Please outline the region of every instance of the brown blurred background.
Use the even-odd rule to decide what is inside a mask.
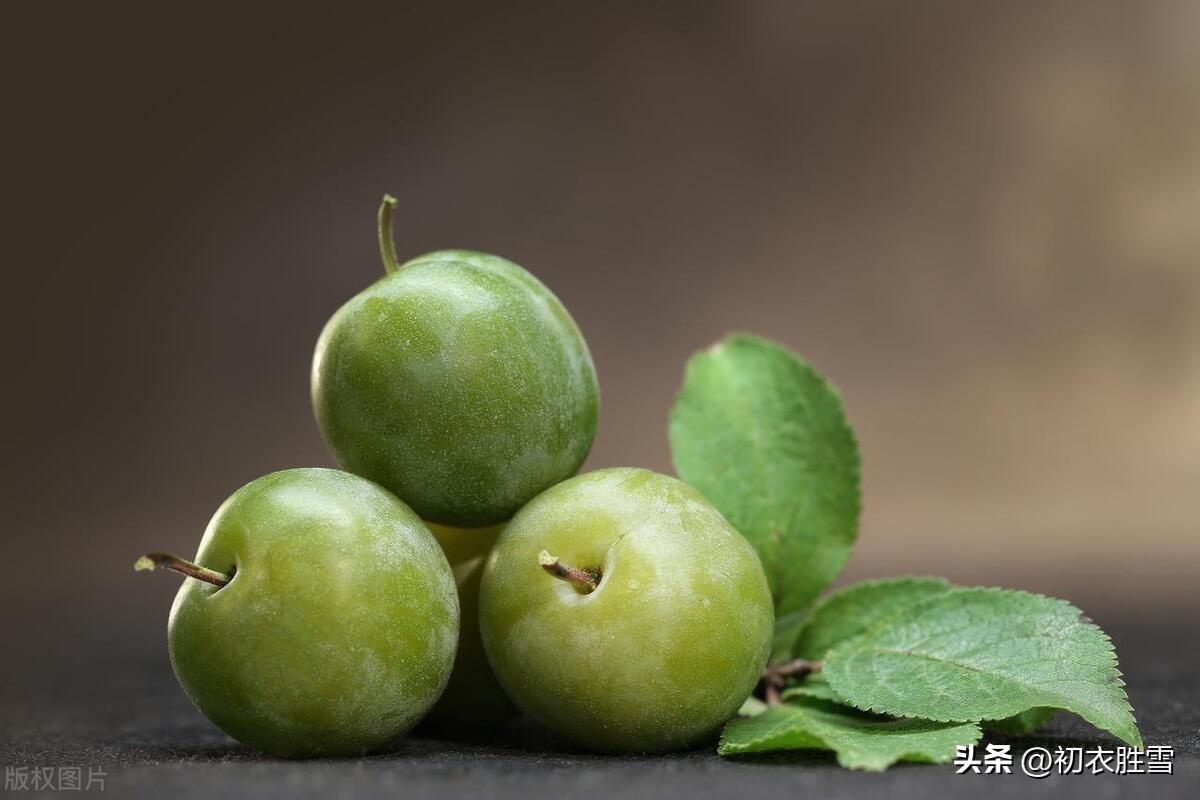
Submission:
[[[800,3],[764,2],[406,4],[310,13],[302,5],[237,7],[66,3],[8,6],[2,28],[5,312],[2,623],[81,640],[126,643],[149,634],[156,649],[177,580],[133,575],[132,560],[147,548],[192,552],[212,511],[237,486],[279,467],[330,464],[309,413],[308,368],[318,330],[340,303],[381,275],[372,226],[384,190],[400,197],[399,247],[407,255],[447,246],[490,250],[523,263],[563,297],[594,351],[603,389],[601,430],[589,464],[670,468],[664,425],[687,356],[734,328],[755,331],[796,347],[841,387],[862,441],[866,515],[846,579],[914,572],[1039,590],[1072,599],[1099,618],[1133,609],[1195,619],[1200,492],[1200,4],[1189,2]]]

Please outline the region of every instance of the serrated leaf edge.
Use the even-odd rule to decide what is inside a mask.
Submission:
[[[718,742],[718,754],[723,756],[738,755],[751,755],[755,752],[747,749],[759,743],[767,741],[775,735],[774,731],[765,733],[759,736],[746,740],[733,751],[726,749],[730,746],[728,739],[729,723],[727,723],[722,732]],[[821,742],[822,747],[779,748],[779,750],[818,749],[832,750],[824,740],[816,736],[805,728],[800,731],[808,736]],[[756,752],[772,752],[767,750]]]
[[[839,765],[847,769],[882,772],[898,762],[941,764],[952,760],[953,756],[942,758],[933,758],[924,753],[913,751],[900,752],[882,763],[865,764],[861,761],[855,762],[844,751],[831,747],[825,739],[804,726],[791,726],[797,731],[821,744],[817,747],[784,747],[761,750],[750,749],[755,745],[769,740],[775,734],[769,733],[747,740],[735,750],[727,750],[727,725],[721,735],[718,745],[718,754],[723,757],[740,756],[750,756],[770,752],[785,752],[799,750],[822,750],[834,753]],[[974,740],[978,741],[982,736],[982,728],[977,722],[971,721],[954,722],[958,725],[968,725],[974,729]],[[889,721],[899,721],[907,719],[924,720],[925,718],[892,716]],[[953,722],[951,721],[928,720],[940,722]]]
[[[860,442],[851,421],[843,395],[839,388],[805,357],[785,344],[764,336],[746,331],[732,331],[702,350],[694,352],[685,362],[683,383],[673,398],[668,415],[668,435],[675,423],[679,402],[694,362],[703,357],[716,355],[732,345],[746,344],[757,345],[767,345],[781,351],[813,375],[821,387],[837,399],[840,412],[839,426],[847,434],[852,445],[853,461],[851,468],[854,478],[853,514],[854,518],[854,529],[850,544],[851,552],[859,536],[862,514],[862,462]],[[803,613],[811,608],[822,590],[806,603],[781,613],[780,601],[773,588],[772,595],[773,606],[777,616]],[[830,579],[831,584],[841,572],[849,560],[849,553],[836,573]],[[672,466],[678,476],[683,478],[671,452]],[[779,586],[780,576],[776,573],[773,586]],[[777,564],[771,571],[776,572],[783,568]]]
[[[850,764],[846,763],[840,751],[836,751],[839,765],[849,769],[857,769],[867,771],[884,771],[900,761],[912,763],[941,764],[948,763],[955,759],[953,755],[942,758],[930,757],[926,754],[912,751],[907,751],[899,754],[894,758],[881,765],[878,769],[861,764]],[[978,742],[982,737],[983,733],[982,728],[978,723],[969,721],[956,724],[968,725],[974,729],[973,741]],[[918,719],[920,718],[900,717],[895,719]]]
[[[964,591],[979,591],[988,593],[1030,596],[1047,600],[1074,611],[1086,625],[1090,625],[1100,633],[1105,645],[1105,652],[1110,659],[1115,673],[1116,685],[1123,687],[1127,686],[1119,667],[1119,660],[1110,636],[1075,605],[1063,599],[1028,591],[998,587],[971,587],[955,586],[948,594]],[[1042,706],[1051,707],[1079,716],[1097,728],[1140,749],[1144,744],[1137,723],[1136,715],[1125,692],[1124,707],[1133,721],[1137,742],[1131,741],[1113,732],[1102,728],[1090,719],[1067,708],[1038,704],[1029,708]],[[894,716],[887,711],[867,704],[860,704],[846,699],[826,671],[825,676],[834,692],[849,706],[871,713]],[[939,717],[931,715],[910,715],[906,716],[938,722],[951,723],[982,722],[1006,718],[1011,715],[976,719]],[[854,637],[831,650],[827,658],[839,649],[891,622],[890,616],[869,627],[859,636]],[[948,595],[937,595],[907,608],[905,612],[912,613],[925,605],[943,600]],[[1016,713],[1023,713],[1028,708]]]

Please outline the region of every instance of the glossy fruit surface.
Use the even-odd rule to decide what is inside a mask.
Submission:
[[[426,520],[459,527],[477,527],[503,522],[535,494],[576,473],[590,449],[598,418],[598,387],[593,362],[578,328],[559,300],[531,274],[513,262],[485,253],[455,250],[430,253],[393,268],[384,249],[390,273],[346,303],[329,321],[318,340],[312,370],[312,398],[319,429],[338,462],[346,469],[374,480],[398,495]]]
[[[199,565],[234,577],[221,588],[191,578],[183,582],[171,610],[168,629],[170,657],[179,682],[197,707],[218,727],[241,742],[263,752],[286,757],[349,756],[378,750],[411,728],[437,700],[449,676],[456,648],[459,615],[453,575],[445,558],[426,526],[403,502],[372,482],[337,470],[297,469],[269,474],[241,488],[219,508],[204,534],[196,560]]]
[[[487,655],[503,687],[520,708],[555,731],[586,747],[607,752],[652,752],[686,748],[711,736],[738,710],[760,678],[770,651],[773,625],[772,600],[755,550],[698,492],[674,478],[640,469],[605,469],[580,476],[553,487],[531,501],[509,522],[489,557],[481,585],[480,624]],[[592,592],[548,574],[542,552],[596,578]]]
[[[422,723],[422,730],[458,738],[485,736],[516,716],[518,712],[501,687],[487,661],[479,630],[478,610],[480,581],[487,555],[504,526],[497,526],[481,529],[456,529],[430,523],[430,528],[449,560],[458,586],[461,612],[459,646],[450,680],[442,696]]]

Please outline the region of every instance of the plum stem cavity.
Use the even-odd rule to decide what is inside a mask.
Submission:
[[[551,555],[547,550],[542,550],[538,557],[539,564],[547,573],[556,578],[567,582],[581,594],[588,594],[596,589],[600,578],[598,570],[587,570],[561,563],[558,557]]]
[[[378,212],[378,235],[380,252],[386,274],[394,273],[399,267],[394,241],[393,228],[393,216],[397,201],[393,196],[385,194]]]
[[[139,571],[146,570],[152,570],[161,566],[199,580],[204,581],[219,587],[225,586],[232,580],[232,576],[201,566],[175,555],[161,552],[153,552],[141,556],[135,563],[134,568]]]

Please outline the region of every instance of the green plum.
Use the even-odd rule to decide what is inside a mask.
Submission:
[[[319,336],[312,368],[312,399],[319,430],[340,465],[393,491],[426,520],[458,527],[479,527],[503,522],[535,494],[576,473],[590,450],[598,420],[598,384],[592,359],[578,327],[556,296],[521,266],[496,256],[461,250],[434,251],[398,266],[391,235],[392,198],[386,196],[379,216],[379,239],[387,275],[340,307]]]
[[[604,752],[659,752],[686,748],[709,738],[738,710],[759,681],[769,655],[773,632],[773,604],[762,566],[752,546],[694,489],[674,478],[638,468],[598,470],[563,482],[528,502],[506,527],[488,559],[481,584],[480,625],[487,656],[502,686],[523,711],[581,746]]]
[[[433,733],[470,738],[492,733],[517,715],[517,711],[497,681],[487,661],[479,631],[478,612],[480,582],[486,557],[504,526],[497,526],[481,529],[456,529],[430,523],[429,527],[444,551],[452,567],[459,592],[460,618],[460,638],[453,670],[445,692],[420,726]]]
[[[205,716],[234,739],[263,752],[284,757],[326,757],[359,755],[380,749],[414,726],[438,699],[451,673],[458,636],[459,612],[452,570],[429,530],[413,511],[384,489],[360,477],[330,469],[294,469],[269,474],[241,488],[218,509],[205,532],[194,563],[164,553],[151,554],[138,561],[139,569],[165,565],[191,576],[178,590],[167,627],[171,662],[182,688]]]

